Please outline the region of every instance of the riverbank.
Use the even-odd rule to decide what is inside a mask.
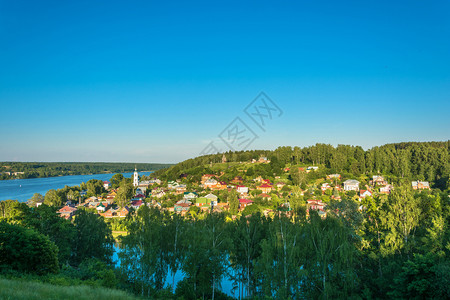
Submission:
[[[81,175],[76,175],[52,177],[26,179],[6,180],[0,181],[0,200],[6,200],[10,199],[24,202],[31,198],[35,192],[44,195],[49,189],[57,189],[64,188],[64,186],[75,186],[93,179],[109,181],[115,173],[110,173],[106,174],[102,173],[103,174]],[[121,173],[126,177],[131,177],[133,173],[131,171],[126,173]],[[139,172],[140,177],[141,175],[149,176],[152,172]]]

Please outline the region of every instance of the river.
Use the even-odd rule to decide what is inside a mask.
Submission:
[[[39,193],[43,195],[50,189],[60,189],[67,185],[72,186],[80,185],[82,182],[86,182],[91,179],[106,180],[110,180],[115,173],[110,173],[106,174],[76,175],[53,177],[24,179],[0,180],[0,200],[14,199],[22,202],[26,201],[32,197],[34,193]],[[126,177],[131,177],[133,173],[121,173]],[[152,172],[139,172],[139,175],[148,175]]]
[[[233,289],[233,282],[228,276],[224,276],[220,282],[220,286],[219,289],[226,294],[236,299],[239,297],[239,292],[235,289]],[[184,279],[186,275],[180,270],[177,271],[173,278],[170,269],[165,280],[165,286],[166,288],[174,282],[175,288],[179,282]],[[120,267],[120,259],[118,254],[121,250],[119,245],[115,243],[114,248],[113,261],[116,267]],[[227,272],[233,276],[235,276],[235,271],[227,265]]]

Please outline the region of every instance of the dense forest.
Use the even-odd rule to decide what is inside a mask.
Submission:
[[[136,166],[139,171],[152,171],[157,170],[171,166],[171,164],[147,163],[113,163],[91,162],[0,162],[0,180],[14,179],[19,178],[19,179],[32,178],[49,177],[69,175],[80,175],[104,173],[116,173],[133,172]]]
[[[265,156],[271,160],[270,169],[267,174],[281,174],[284,167],[297,164],[323,165],[331,173],[348,173],[357,176],[363,174],[377,174],[392,175],[400,178],[432,181],[438,187],[444,186],[450,173],[450,141],[444,142],[414,142],[390,144],[372,148],[365,152],[360,146],[339,145],[335,147],[325,144],[317,144],[313,146],[303,148],[286,146],[280,147],[273,151],[267,150],[260,150],[233,152],[225,153],[227,162],[247,162]],[[173,180],[190,170],[193,174],[203,167],[211,163],[222,162],[223,154],[214,154],[189,159],[167,169],[162,169],[154,175]]]

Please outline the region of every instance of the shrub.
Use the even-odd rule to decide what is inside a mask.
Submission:
[[[9,269],[27,273],[34,273],[40,275],[50,273],[57,273],[59,269],[58,260],[58,250],[54,243],[50,241],[48,237],[38,233],[33,230],[16,225],[9,224],[5,222],[0,222],[0,269]]]

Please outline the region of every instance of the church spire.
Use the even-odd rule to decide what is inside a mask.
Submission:
[[[136,187],[139,185],[139,176],[137,171],[137,167],[135,165],[135,171],[133,175],[133,186]]]

